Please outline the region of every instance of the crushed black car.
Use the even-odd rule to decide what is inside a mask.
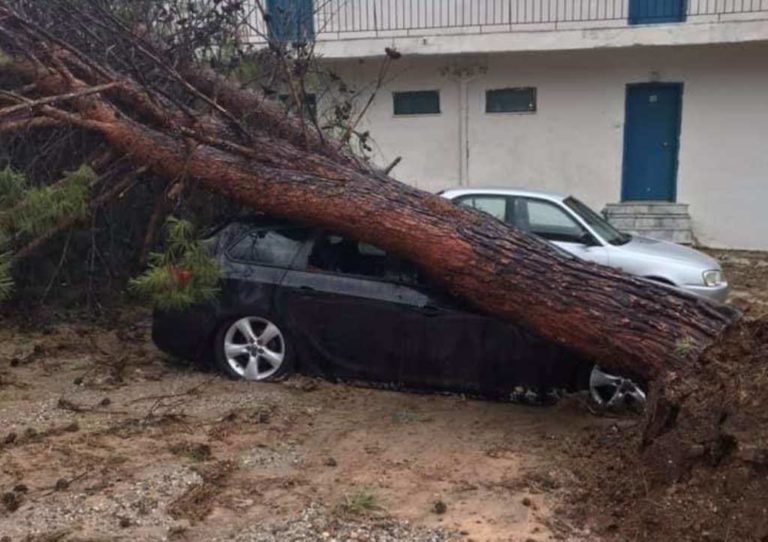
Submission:
[[[187,360],[210,361],[230,377],[261,381],[275,380],[295,372],[337,380],[386,384],[399,389],[451,391],[498,398],[507,397],[517,387],[541,390],[587,388],[592,367],[571,351],[547,341],[519,327],[476,312],[425,279],[413,264],[371,245],[331,232],[263,218],[234,221],[220,228],[207,242],[223,273],[221,291],[216,301],[182,311],[155,311],[152,338],[160,349]]]

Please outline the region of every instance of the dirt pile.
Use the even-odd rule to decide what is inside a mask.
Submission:
[[[671,422],[652,443],[643,443],[643,423],[616,424],[607,431],[596,429],[585,434],[578,441],[564,444],[579,482],[568,496],[571,518],[588,526],[607,540],[668,541],[726,541],[731,540],[768,541],[768,367],[768,316],[739,324],[705,353],[699,367],[698,387],[671,379],[674,396],[681,398],[681,410],[672,414]]]

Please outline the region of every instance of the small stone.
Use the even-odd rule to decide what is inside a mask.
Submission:
[[[60,479],[55,483],[54,490],[59,491],[63,491],[69,488],[70,482],[64,478]]]
[[[2,502],[8,512],[14,512],[20,507],[21,503],[21,498],[18,494],[11,492],[5,492],[2,497]]]
[[[269,412],[264,411],[260,411],[258,415],[258,423],[265,424],[271,423],[270,422],[271,417],[269,413]]]
[[[16,441],[17,437],[16,433],[12,432],[8,434],[7,434],[3,441],[3,443],[7,445],[11,444]]]
[[[131,520],[127,517],[120,517],[119,520],[119,526],[122,528],[127,528],[131,526]]]
[[[75,432],[79,431],[79,426],[77,422],[73,422],[68,425],[64,427],[64,431],[69,432]]]
[[[110,405],[111,403],[111,399],[108,397],[106,397],[100,401],[100,406],[105,407]]]
[[[439,515],[446,513],[447,509],[447,505],[442,501],[438,500],[433,503],[432,511],[436,514],[441,514]]]
[[[78,377],[73,380],[73,384],[78,386],[82,385],[83,381],[83,379],[82,377]]]
[[[38,434],[36,430],[32,427],[29,427],[25,429],[24,434],[27,438],[34,438]]]
[[[332,467],[336,467],[338,464],[334,457],[329,457],[324,461],[325,466]]]
[[[527,507],[530,507],[532,504],[532,502],[530,498],[528,497],[524,497],[522,500],[522,504]]]
[[[24,493],[28,492],[28,488],[25,484],[21,483],[14,486],[13,491],[16,493]]]

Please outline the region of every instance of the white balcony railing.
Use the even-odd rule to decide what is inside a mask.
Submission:
[[[524,30],[545,26],[551,29],[649,24],[694,21],[712,22],[743,19],[768,18],[768,0],[313,0],[262,0],[272,19],[268,26],[258,9],[253,11],[250,33],[255,39],[271,34],[289,38],[294,35],[315,36],[319,41],[395,35],[419,36],[443,31],[454,33],[476,33]]]

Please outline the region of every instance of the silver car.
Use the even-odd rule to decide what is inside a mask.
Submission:
[[[672,243],[619,232],[600,215],[572,196],[531,190],[466,188],[443,191],[440,195],[456,202],[484,211],[521,229],[537,235],[580,258],[620,269],[644,278],[677,287],[713,300],[722,302],[727,298],[728,286],[719,263],[716,259],[696,250]]]

